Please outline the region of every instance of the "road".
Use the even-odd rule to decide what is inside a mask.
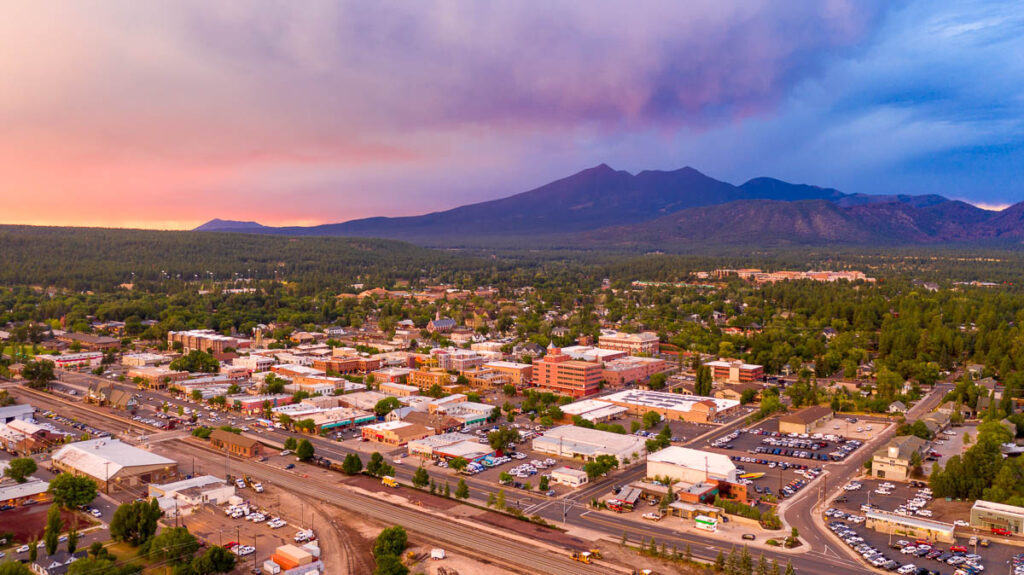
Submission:
[[[688,543],[695,558],[713,560],[719,550],[728,552],[730,546],[712,536],[681,532],[658,524],[640,523],[617,515],[592,511],[586,505],[592,498],[609,492],[614,484],[625,484],[643,477],[645,470],[642,464],[594,483],[564,499],[550,499],[542,495],[514,491],[528,515],[536,514],[553,523],[579,526],[605,535],[612,540],[619,540],[625,532],[632,541],[655,538],[658,542],[683,549]],[[799,572],[822,573],[839,569],[843,572],[869,573],[873,572],[840,552],[825,535],[823,525],[811,511],[820,498],[810,496],[818,491],[812,486],[788,503],[784,512],[785,521],[799,529],[802,538],[811,550],[800,555],[766,551],[765,556],[783,564],[791,560]],[[84,405],[68,397],[66,402],[46,396],[29,400],[40,406],[74,416],[91,425],[120,433],[139,434],[143,428],[153,438],[159,432],[125,418],[111,418],[108,411]],[[843,462],[830,465],[824,480],[831,488],[838,488],[861,469],[864,461],[871,456],[873,449],[865,447]],[[335,441],[314,436],[305,436],[314,443],[317,453],[337,462],[353,451]],[[157,406],[163,401],[188,406],[189,402],[148,390],[141,391],[129,384],[120,384],[123,388],[141,394],[144,405]],[[912,409],[908,421],[930,411],[950,387],[941,385]],[[687,445],[698,447],[743,425],[743,420],[738,420],[689,441]],[[466,481],[475,497],[498,491],[501,486],[467,477]],[[61,374],[64,381],[77,387],[95,380],[110,381],[90,374]],[[410,482],[415,465],[396,465],[396,473],[401,481]],[[283,443],[292,434],[279,430],[261,432],[264,438]],[[358,504],[361,512],[377,511],[384,512],[383,508],[370,508],[363,502],[350,502],[346,509]],[[342,491],[335,483],[322,485],[321,489],[337,494]],[[273,473],[286,473],[278,468],[258,466]],[[890,430],[876,441],[886,441],[895,431]],[[223,459],[218,459],[214,465],[223,465]],[[388,513],[378,517],[387,521]],[[416,510],[405,510],[415,515]],[[254,471],[255,478],[262,476]]]
[[[837,491],[857,475],[864,467],[865,462],[871,458],[878,447],[889,441],[896,434],[896,426],[889,426],[886,430],[874,438],[841,462],[829,464],[826,473],[815,482],[820,485],[810,486],[801,491],[797,496],[786,503],[781,515],[789,525],[797,528],[802,539],[813,549],[818,550],[832,549],[839,547],[851,558],[851,551],[845,546],[837,546],[831,537],[820,514],[814,511],[817,504],[830,499],[830,494]],[[939,405],[942,399],[952,388],[952,384],[943,383],[935,386],[931,392],[915,404],[907,413],[906,420],[912,422],[931,411]]]
[[[329,474],[325,479],[321,474],[299,473],[304,470],[298,466],[294,472],[252,461],[232,458],[231,465],[233,470],[282,486],[299,485],[304,496],[330,503],[347,510],[376,518],[384,522],[402,525],[411,531],[419,533],[438,543],[460,548],[469,548],[479,554],[494,561],[536,572],[562,575],[623,573],[623,570],[600,564],[584,566],[568,558],[566,554],[556,554],[531,544],[493,534],[489,531],[422,511],[415,510],[339,487]],[[223,456],[185,441],[180,441],[174,447],[175,452],[194,457],[205,465],[212,466],[219,464]]]

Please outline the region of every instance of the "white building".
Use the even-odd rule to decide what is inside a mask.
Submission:
[[[586,472],[576,469],[568,467],[560,467],[551,471],[551,481],[558,484],[566,485],[573,488],[579,487],[589,482],[589,478]]]
[[[251,355],[238,357],[232,359],[232,366],[244,368],[253,373],[269,371],[271,367],[276,364],[276,358],[259,355]]]
[[[148,353],[136,353],[134,354],[126,354],[122,356],[122,365],[130,367],[138,367],[157,366],[169,361],[168,357],[160,354]]]
[[[622,464],[626,461],[636,462],[645,452],[645,439],[634,435],[625,435],[568,425],[554,428],[535,438],[532,445],[535,451],[587,461],[593,460],[600,455],[614,455]]]
[[[32,421],[35,409],[30,405],[20,404],[0,407],[0,424],[5,424],[15,420],[28,421]]]
[[[60,369],[64,369],[86,367],[94,368],[100,366],[103,358],[103,354],[99,352],[83,352],[79,353],[70,353],[59,355],[36,355],[35,361],[49,361],[54,363],[56,368]]]
[[[737,483],[737,472],[736,467],[727,455],[703,451],[676,446],[672,446],[648,455],[647,460],[647,477],[655,477],[664,476],[688,483],[695,484],[711,480],[723,481],[731,483]]]
[[[212,503],[216,505],[225,503],[235,495],[235,486],[221,478],[209,475],[204,475],[180,481],[159,485],[151,483],[148,487],[148,496],[157,498],[161,508],[169,516],[190,514],[198,507],[206,503]]]
[[[659,353],[659,339],[656,333],[652,332],[644,332],[635,334],[613,331],[605,331],[599,336],[598,347],[610,350],[624,351],[631,355],[654,355]]]
[[[563,413],[570,418],[574,416],[578,415],[584,419],[593,423],[602,423],[622,416],[629,412],[628,408],[608,402],[595,399],[586,399],[565,405],[560,408]]]

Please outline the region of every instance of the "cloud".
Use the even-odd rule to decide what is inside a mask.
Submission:
[[[543,6],[519,2],[347,2],[96,0],[69,3],[45,1],[13,4],[0,24],[5,49],[0,55],[0,123],[6,134],[0,146],[1,192],[29,198],[5,219],[101,222],[123,212],[125,221],[174,222],[206,219],[211,211],[281,222],[319,217],[329,220],[431,206],[436,208],[488,193],[485,184],[518,174],[497,187],[510,189],[602,161],[624,141],[640,137],[648,145],[687,132],[702,133],[774,113],[798,83],[823,73],[831,59],[857,52],[882,19],[881,3],[850,0],[796,1],[782,9],[768,0],[621,3],[553,1]],[[281,207],[282,197],[301,197],[304,202]]]

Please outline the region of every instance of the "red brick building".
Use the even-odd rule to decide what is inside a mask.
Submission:
[[[558,348],[549,346],[547,356],[534,363],[534,384],[538,387],[576,398],[596,394],[599,390],[602,379],[602,365],[597,363],[573,360]]]

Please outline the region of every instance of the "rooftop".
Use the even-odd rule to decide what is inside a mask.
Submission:
[[[611,402],[678,411],[690,411],[694,404],[709,401],[715,404],[716,411],[725,411],[740,405],[740,401],[700,396],[641,390],[626,390],[600,398]]]
[[[790,414],[782,416],[778,421],[782,422],[804,424],[809,424],[828,416],[832,416],[834,412],[830,406],[811,406]]]
[[[674,465],[690,469],[705,470],[711,475],[728,478],[736,473],[736,467],[727,455],[677,446],[671,446],[648,455],[648,462],[656,462]]]
[[[977,509],[1005,514],[1013,515],[1024,518],[1024,507],[1015,506],[999,503],[982,500],[976,500],[972,508],[973,509]]]
[[[66,445],[53,455],[52,460],[74,468],[93,477],[100,478],[106,477],[107,471],[112,477],[123,469],[135,467],[155,465],[175,465],[174,461],[145,450],[134,447],[115,439],[105,438],[78,442]]]

